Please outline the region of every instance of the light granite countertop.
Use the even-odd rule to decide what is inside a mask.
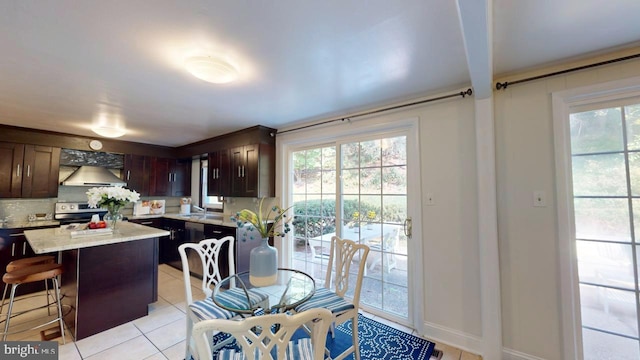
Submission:
[[[29,221],[23,220],[25,221],[0,221],[0,229],[19,229],[36,228],[60,225],[59,221],[53,220],[47,220]]]
[[[71,231],[61,227],[29,230],[24,231],[25,236],[29,244],[35,253],[39,254],[104,245],[137,240],[166,236],[170,234],[169,231],[154,228],[124,221],[119,223],[113,234],[86,236],[71,238]]]
[[[223,215],[219,213],[209,213],[206,217],[202,214],[196,214],[186,215],[174,213],[168,213],[160,215],[151,215],[127,216],[128,219],[132,220],[143,219],[166,218],[208,224],[219,225],[229,227],[237,228],[237,223],[230,220],[230,215]]]

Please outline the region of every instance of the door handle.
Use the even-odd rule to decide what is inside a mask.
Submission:
[[[406,218],[403,224],[403,227],[404,235],[410,238],[412,234],[412,219],[410,218]]]

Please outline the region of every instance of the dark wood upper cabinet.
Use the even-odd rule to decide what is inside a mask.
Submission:
[[[124,178],[123,180],[127,182],[127,188],[134,190],[142,196],[150,196],[150,180],[151,158],[146,156],[128,154],[124,156]]]
[[[22,196],[22,171],[24,152],[24,145],[22,144],[4,142],[0,142],[0,198],[17,198]]]
[[[230,152],[231,171],[230,192],[229,196],[244,197],[269,197],[275,195],[275,148],[268,144],[252,144],[234,148]]]
[[[0,197],[25,198],[41,198],[56,197],[58,193],[58,181],[60,154],[60,148],[47,146],[29,145],[2,142],[0,146]]]
[[[231,168],[229,155],[230,151],[228,149],[214,150],[208,154],[208,186],[207,191],[209,196],[224,196],[230,194],[230,190]]]
[[[150,196],[189,196],[191,183],[191,159],[179,159],[157,158],[155,157],[151,159],[150,182]]]
[[[171,165],[172,180],[171,183],[171,196],[191,196],[191,159],[177,159],[172,162]]]
[[[56,147],[32,145],[25,145],[22,187],[22,197],[37,198],[41,198],[56,197],[58,193],[58,185],[60,153],[61,149]]]

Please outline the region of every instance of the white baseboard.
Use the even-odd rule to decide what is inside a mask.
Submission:
[[[545,359],[524,353],[515,350],[504,348],[503,349],[503,360],[545,360]]]
[[[482,354],[482,338],[477,336],[461,332],[461,331],[445,327],[437,324],[425,322],[423,327],[425,332],[424,337],[429,340],[436,343],[436,349],[439,342],[440,342],[474,354]],[[502,356],[502,360],[545,360],[545,359],[511,349],[503,348]]]
[[[481,354],[482,346],[482,338],[440,325],[432,323],[425,322],[423,328],[425,332],[424,337],[436,343],[436,348],[438,342],[441,342],[471,353],[477,354]]]

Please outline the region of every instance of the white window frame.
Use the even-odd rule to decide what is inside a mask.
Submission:
[[[578,278],[577,255],[573,240],[575,236],[571,163],[571,142],[569,126],[569,117],[572,107],[601,102],[613,101],[625,98],[640,96],[640,77],[635,77],[624,80],[615,81],[552,93],[552,102],[555,158],[558,225],[557,229],[558,243],[558,264],[560,271],[561,318],[562,326],[564,359],[583,359],[580,308],[580,298]]]

